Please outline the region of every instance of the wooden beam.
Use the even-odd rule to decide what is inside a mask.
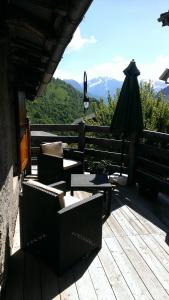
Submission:
[[[68,3],[68,1],[60,1],[60,3],[57,1],[52,1],[52,0],[44,2],[45,1],[39,0],[33,0],[25,1],[15,0],[15,3],[19,4],[17,5],[27,10],[28,8],[33,10],[36,9],[38,10],[39,9],[44,11],[44,13],[50,13],[52,9],[53,14],[54,13],[56,13],[61,16],[65,17],[67,14],[69,8]]]
[[[38,19],[38,16],[33,16],[30,12],[26,12],[19,8],[14,6],[10,6],[9,9],[9,13],[7,21],[10,29],[11,26],[15,28],[15,32],[20,31],[18,32],[23,31],[27,32],[33,36],[34,36],[39,39],[45,40],[46,38],[51,39],[57,36],[55,32],[50,25],[51,20],[50,19],[46,22],[42,22],[42,20]],[[11,32],[12,32],[12,28],[11,27]]]
[[[23,55],[12,55],[12,62],[15,64],[19,65],[25,69],[29,69],[36,70],[41,73],[43,73],[44,72],[46,68],[46,64],[42,64],[39,62],[32,60],[30,56],[28,54],[27,56],[22,54]]]
[[[33,43],[26,41],[22,39],[16,39],[11,41],[11,52],[23,51],[23,53],[26,53],[32,56],[37,58],[42,61],[50,59],[51,53],[50,53],[42,48],[43,47],[39,47],[35,44],[31,44]]]

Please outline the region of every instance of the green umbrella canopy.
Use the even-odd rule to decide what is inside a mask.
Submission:
[[[132,60],[127,68],[123,71],[126,76],[122,86],[116,108],[113,116],[112,121],[110,128],[113,136],[117,138],[134,138],[142,136],[143,124],[142,110],[140,98],[139,84],[138,83],[137,76],[140,75],[140,71],[137,68],[134,60]]]

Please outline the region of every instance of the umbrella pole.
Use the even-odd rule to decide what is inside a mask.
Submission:
[[[121,151],[121,155],[120,168],[120,176],[122,176],[123,170],[123,166],[124,152],[124,142],[125,140],[126,139],[122,138],[122,144]]]

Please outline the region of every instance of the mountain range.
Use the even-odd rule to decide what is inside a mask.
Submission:
[[[113,97],[115,94],[117,89],[121,88],[123,81],[121,81],[108,77],[99,77],[88,80],[87,86],[88,88],[88,95],[89,97],[93,97],[97,99],[102,98],[106,101],[108,97],[107,97],[109,92]],[[64,81],[69,84],[73,86],[76,89],[81,92],[83,92],[83,83],[80,83],[72,79],[65,79]],[[152,83],[156,92],[158,92],[164,89],[165,88],[165,84],[162,81],[158,80],[157,81],[153,81]]]
[[[165,87],[165,88],[161,90],[164,95],[168,100],[169,98],[169,86]]]
[[[105,100],[107,100],[108,93],[109,93],[113,96],[116,92],[116,91],[117,88],[121,88],[123,82],[118,80],[107,77],[99,77],[88,80],[87,85],[88,95],[89,97],[93,97],[97,99],[102,98]],[[73,86],[73,87],[81,92],[83,92],[83,83],[78,83],[77,81],[70,79],[65,79],[64,81],[69,84]]]

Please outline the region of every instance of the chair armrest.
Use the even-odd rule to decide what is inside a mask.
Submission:
[[[64,157],[64,158],[69,159],[71,159],[81,161],[83,162],[84,158],[84,152],[78,150],[72,149],[63,149]]]
[[[57,212],[58,215],[69,214],[77,214],[77,211],[83,210],[84,207],[88,207],[90,206],[97,205],[98,207],[96,209],[98,211],[100,209],[99,204],[100,201],[102,205],[103,199],[103,193],[97,193],[87,198],[80,200],[77,202],[67,207],[63,208],[58,211]],[[95,214],[95,209],[94,211]]]
[[[56,182],[48,185],[51,187],[56,188],[62,190],[64,193],[65,196],[66,192],[66,182],[64,181],[58,181],[60,182]]]
[[[67,268],[80,258],[89,254],[94,250],[98,250],[101,248],[102,240],[102,214],[103,194],[96,194],[86,199],[62,209],[57,212],[57,237],[60,246],[57,250],[59,251],[58,255],[59,259],[58,263],[59,265],[59,271],[62,272],[66,268]],[[64,246],[69,244],[69,247]]]

